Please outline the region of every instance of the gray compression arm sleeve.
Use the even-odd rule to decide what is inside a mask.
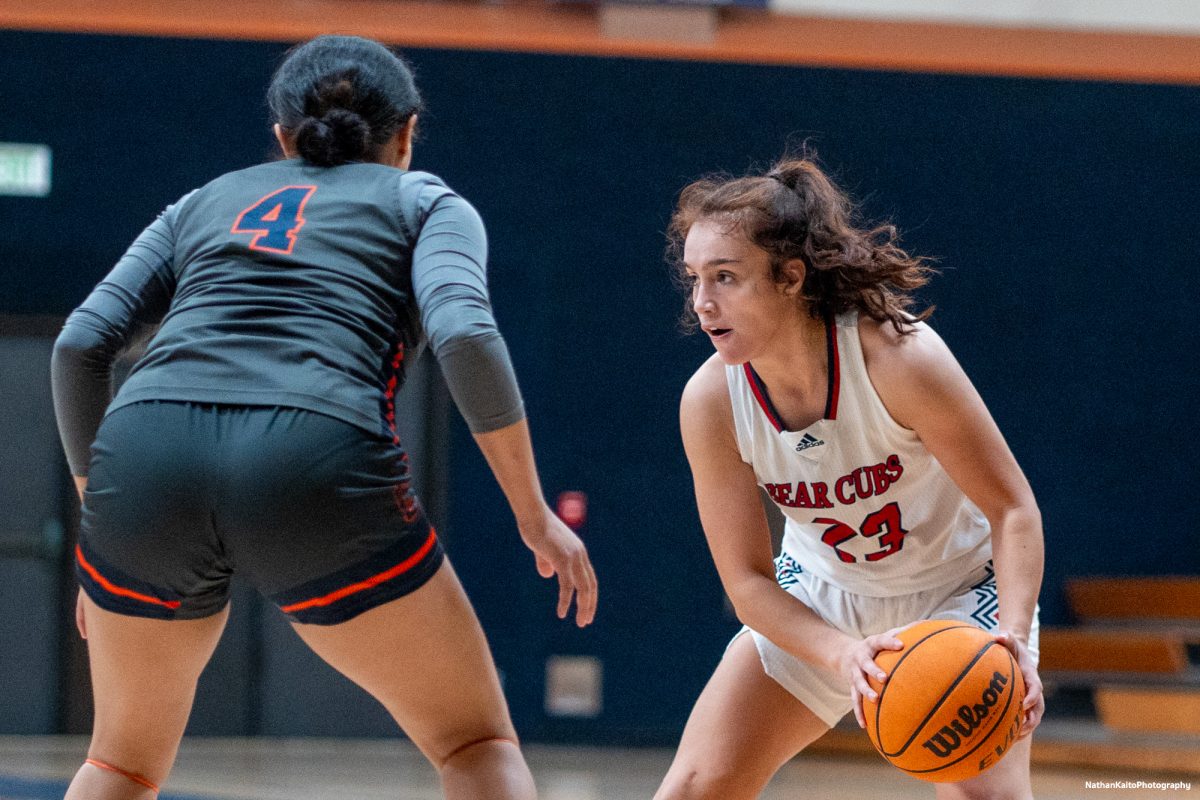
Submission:
[[[55,411],[60,434],[72,474],[86,476],[90,449],[111,398],[110,383],[113,362],[138,331],[161,320],[168,307],[176,283],[172,269],[173,236],[170,221],[173,217],[173,205],[139,236],[106,277],[68,318],[54,345],[51,364],[51,377]]]
[[[423,327],[456,404],[473,434],[502,428],[524,419],[524,407],[507,348],[495,323],[486,286],[486,236],[480,216],[469,203],[442,188],[432,199],[414,250],[412,276],[414,292]]]

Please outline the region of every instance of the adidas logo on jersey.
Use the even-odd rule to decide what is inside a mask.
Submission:
[[[824,441],[817,438],[810,433],[806,433],[801,440],[795,447],[796,453],[814,447],[824,445]]]

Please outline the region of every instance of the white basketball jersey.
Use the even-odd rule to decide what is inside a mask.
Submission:
[[[829,381],[825,417],[801,431],[784,430],[765,387],[749,363],[725,367],[741,459],[753,467],[758,481],[787,518],[782,549],[819,578],[852,593],[878,597],[903,595],[954,582],[991,558],[990,526],[986,518],[953,482],[915,434],[892,420],[868,378],[854,312],[840,316],[827,334]]]

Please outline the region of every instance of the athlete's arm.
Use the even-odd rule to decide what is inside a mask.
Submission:
[[[597,605],[597,581],[586,550],[579,538],[557,518],[544,501],[521,398],[507,348],[497,328],[486,289],[486,235],[476,209],[442,187],[430,203],[414,250],[412,282],[424,329],[454,399],[504,493],[515,516],[522,539],[535,554],[538,571],[544,577],[559,576],[558,616],[564,618],[575,595],[577,625],[591,624]]]
[[[486,432],[512,425],[524,418],[524,408],[507,348],[494,319],[486,284],[487,241],[483,224],[476,210],[463,199],[438,186],[430,186],[427,193],[437,192],[423,221],[413,255],[412,284],[424,331],[456,404],[473,433]]]
[[[681,403],[680,422],[684,445],[691,469],[701,521],[720,579],[741,621],[796,657],[844,676],[852,689],[856,717],[862,725],[859,695],[875,696],[866,681],[866,671],[882,681],[885,677],[872,658],[882,649],[899,649],[900,643],[890,632],[860,640],[833,628],[806,605],[779,586],[775,577],[768,521],[761,505],[753,467],[743,461],[737,445],[724,368],[715,355],[698,370],[685,388]]]
[[[176,206],[171,206],[136,239],[110,272],[68,318],[54,345],[51,364],[51,376],[56,418],[69,465],[81,492],[86,479],[90,448],[111,398],[110,380],[113,362],[139,330],[160,321],[166,312],[175,289],[175,278],[172,268],[174,238],[172,228]]]
[[[898,336],[890,327],[865,320],[859,325],[869,376],[887,410],[898,423],[913,430],[959,488],[979,507],[991,524],[999,608],[999,625],[1006,642],[1016,655],[1026,682],[1026,721],[1020,735],[1029,734],[1040,720],[1043,703],[1041,685],[1027,647],[1043,573],[1044,553],[1041,517],[1032,490],[981,398],[942,339],[923,323],[911,335]]]

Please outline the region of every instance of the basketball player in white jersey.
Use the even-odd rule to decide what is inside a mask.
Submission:
[[[780,162],[765,175],[699,181],[683,190],[670,229],[678,270],[690,287],[689,316],[710,338],[717,352],[697,370],[682,394],[681,426],[703,527],[723,585],[745,629],[736,636],[694,708],[657,800],[757,798],[776,770],[852,710],[862,726],[861,698],[875,698],[866,676],[885,677],[873,659],[881,650],[900,649],[897,629],[924,618],[963,620],[989,630],[1013,653],[1027,686],[1024,724],[1003,760],[974,779],[936,787],[937,798],[1030,798],[1029,737],[1045,709],[1037,669],[1037,601],[1044,564],[1041,518],[1029,485],[975,389],[940,338],[910,309],[912,291],[927,281],[930,269],[898,247],[892,227],[855,227],[850,199],[807,157]],[[758,496],[761,485],[787,518],[781,553],[774,564],[768,522]]]

